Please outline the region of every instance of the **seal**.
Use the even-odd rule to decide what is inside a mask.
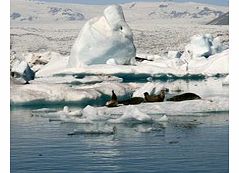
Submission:
[[[132,98],[122,101],[118,101],[119,104],[128,105],[136,105],[141,103],[144,102],[144,98],[140,97],[132,97]]]
[[[192,93],[186,93],[178,95],[177,95],[166,100],[169,101],[179,101],[190,100],[194,100],[201,99],[201,97],[196,94]]]
[[[112,90],[112,95],[111,100],[106,102],[106,106],[109,107],[117,107],[118,103],[117,97],[115,93],[114,94],[114,90]]]
[[[149,95],[149,93],[147,92],[144,93],[145,101],[148,102],[163,102],[165,97],[165,90],[161,90],[159,94],[160,95]]]

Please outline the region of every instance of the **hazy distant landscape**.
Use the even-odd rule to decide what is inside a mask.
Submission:
[[[189,40],[190,36],[197,34],[210,33],[214,36],[220,36],[224,44],[228,46],[228,25],[221,26],[213,25],[205,25],[209,22],[229,11],[228,7],[194,3],[154,2],[137,2],[135,3],[130,3],[122,4],[126,20],[131,28],[132,28],[138,53],[143,53],[162,54],[169,50],[183,50],[184,46]],[[11,40],[12,50],[19,52],[24,52],[28,51],[32,52],[45,51],[54,51],[69,55],[71,47],[81,28],[86,21],[91,18],[101,14],[106,5],[87,5],[63,3],[65,4],[28,1],[22,0],[11,1]]]

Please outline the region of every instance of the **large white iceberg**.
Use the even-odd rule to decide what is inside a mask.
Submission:
[[[103,16],[94,18],[89,20],[83,27],[72,48],[71,53],[68,64],[69,67],[77,67],[86,65],[97,64],[105,64],[108,59],[114,59],[114,63],[119,64],[130,64],[130,60],[136,56],[136,50],[133,41],[133,34],[131,30],[125,20],[122,8],[118,5],[113,5],[106,8]]]

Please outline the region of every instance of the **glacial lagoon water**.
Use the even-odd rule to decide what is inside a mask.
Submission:
[[[67,134],[78,128],[90,129],[92,125],[68,123],[62,123],[58,121],[50,121],[46,118],[31,116],[31,108],[19,108],[12,107],[11,112],[11,172],[16,173],[30,173],[34,172],[45,173],[64,173],[95,172],[127,172],[134,173],[143,172],[172,173],[170,172],[185,173],[200,173],[204,172],[217,173],[224,173],[228,172],[229,133],[228,112],[223,112],[207,113],[203,115],[180,115],[168,116],[170,121],[157,124],[120,124],[116,125],[118,131],[113,135],[80,135],[68,136]],[[206,83],[196,82],[189,82],[189,91],[196,90],[202,95],[228,95],[228,88],[217,84],[217,80],[214,82],[210,81],[210,88]],[[97,122],[94,127],[99,128],[105,124],[101,122]],[[157,130],[148,132],[147,129],[152,127]]]

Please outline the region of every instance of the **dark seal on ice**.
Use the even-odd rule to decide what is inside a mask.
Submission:
[[[163,102],[165,97],[165,90],[161,90],[159,94],[160,95],[149,95],[149,93],[147,92],[144,93],[145,101],[148,102]]]
[[[140,97],[132,97],[132,98],[125,100],[117,102],[120,104],[129,105],[136,105],[141,103],[144,102],[144,98]]]
[[[190,100],[194,100],[201,99],[201,97],[196,94],[192,93],[186,93],[178,95],[177,95],[166,100],[169,101],[179,101]]]
[[[114,94],[114,90],[112,90],[112,95],[111,100],[106,102],[106,106],[109,107],[116,107],[118,104],[117,97],[115,93]]]

